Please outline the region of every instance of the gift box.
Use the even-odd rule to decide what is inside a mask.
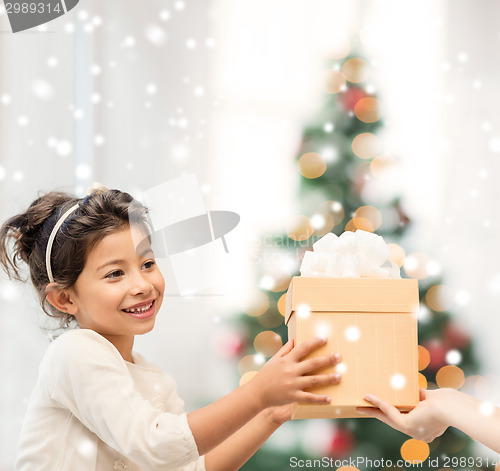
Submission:
[[[362,398],[365,394],[372,393],[391,403],[403,412],[415,407],[419,402],[418,368],[417,312],[419,301],[417,280],[396,278],[340,278],[303,276],[293,278],[287,293],[285,314],[289,337],[295,339],[295,345],[319,336],[327,337],[327,343],[310,354],[309,357],[324,355],[328,353],[339,352],[342,356],[342,363],[318,370],[314,373],[340,373],[342,378],[340,384],[311,388],[311,392],[328,395],[332,398],[330,405],[321,405],[296,403],[292,407],[292,419],[366,417],[356,411],[356,407],[374,407]]]

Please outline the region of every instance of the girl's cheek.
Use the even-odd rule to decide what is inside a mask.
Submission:
[[[165,281],[163,276],[159,270],[158,271],[158,282],[156,283],[157,287],[157,288],[160,292],[162,297],[165,289]]]

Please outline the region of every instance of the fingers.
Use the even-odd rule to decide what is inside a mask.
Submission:
[[[281,348],[276,354],[277,357],[282,357],[288,354],[293,350],[294,346],[294,339],[289,339],[287,343],[281,347]]]
[[[301,374],[305,374],[321,368],[338,364],[342,361],[341,355],[338,353],[332,353],[330,354],[305,360],[300,363],[300,370]]]
[[[302,390],[323,386],[334,384],[338,384],[340,382],[341,378],[340,374],[335,373],[333,374],[314,375],[308,376],[304,376],[300,378],[299,385]]]
[[[364,396],[364,399],[379,408],[382,412],[393,424],[397,424],[397,426],[401,426],[401,421],[402,415],[397,408],[393,406],[387,402],[376,396],[372,394],[368,394]],[[380,417],[377,416],[378,419],[388,423]]]
[[[308,354],[319,347],[324,345],[328,342],[326,338],[314,338],[301,343],[294,348],[292,354],[295,360],[299,361]]]
[[[379,409],[371,407],[357,407],[355,411],[371,417],[376,418],[388,424],[390,421],[386,415]]]
[[[300,403],[319,404],[330,404],[331,400],[331,397],[327,395],[320,395],[304,391],[301,391],[297,394],[296,401]]]

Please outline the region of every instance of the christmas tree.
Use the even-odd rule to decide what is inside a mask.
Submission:
[[[381,140],[376,133],[383,125],[380,100],[366,81],[371,64],[360,55],[351,53],[343,58],[332,60],[325,71],[324,104],[310,124],[304,129],[300,147],[296,156],[298,176],[300,183],[296,216],[284,227],[281,235],[263,235],[259,284],[260,290],[254,301],[235,321],[243,334],[233,350],[242,356],[239,362],[240,383],[250,379],[268,358],[274,354],[287,339],[287,328],[284,322],[285,294],[292,276],[297,274],[304,251],[311,250],[314,242],[329,232],[339,235],[345,231],[365,230],[382,235],[390,248],[390,259],[401,267],[402,276],[419,279],[420,295],[419,332],[419,382],[423,388],[450,387],[459,388],[477,369],[470,338],[453,318],[449,293],[439,277],[432,258],[420,252],[405,254],[404,236],[411,222],[403,207],[401,195],[386,193],[381,197],[380,190],[389,184],[398,165],[397,159],[383,152]],[[306,461],[326,457],[338,460],[359,457],[359,469],[406,468],[395,465],[401,460],[424,460],[420,469],[437,469],[428,461],[434,457],[454,457],[459,469],[488,469],[488,466],[476,467],[478,463],[465,463],[465,459],[472,456],[472,441],[452,427],[429,445],[409,438],[374,419],[315,420],[287,422],[287,443],[277,446],[271,439],[242,469],[253,471],[290,469],[292,455],[297,469],[306,468]]]

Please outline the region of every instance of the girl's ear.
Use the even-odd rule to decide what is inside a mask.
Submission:
[[[79,310],[77,306],[72,299],[71,295],[69,294],[68,290],[61,289],[57,283],[51,283],[46,287],[47,293],[47,299],[51,305],[60,311],[73,315]]]

